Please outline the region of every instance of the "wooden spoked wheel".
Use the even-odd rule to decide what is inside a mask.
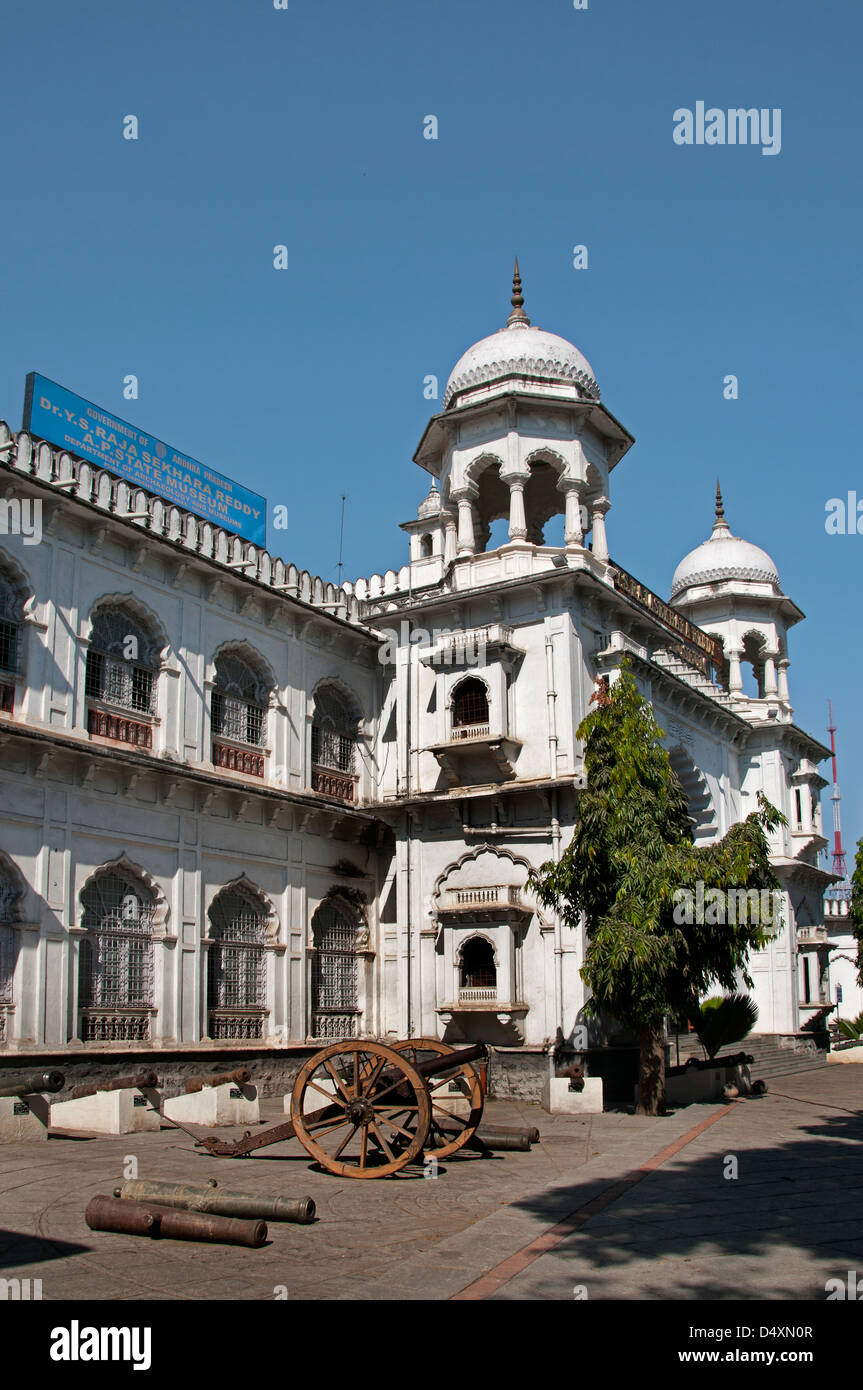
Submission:
[[[425,1151],[439,1159],[455,1153],[473,1137],[481,1121],[484,1099],[479,1074],[472,1064],[460,1064],[457,1069],[426,1079],[431,1107],[431,1119]],[[392,1044],[392,1048],[403,1057],[407,1057],[415,1064],[451,1054],[457,1055],[457,1049],[436,1039],[428,1038],[414,1038]],[[449,1107],[452,1101],[459,1102]]]
[[[308,1060],[297,1076],[291,1099],[291,1117],[297,1137],[310,1155],[331,1173],[350,1178],[378,1178],[394,1173],[419,1157],[426,1146],[431,1119],[431,1103],[427,1086],[409,1058],[382,1044],[348,1039],[329,1046]]]

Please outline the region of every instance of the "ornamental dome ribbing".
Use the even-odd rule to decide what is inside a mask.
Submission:
[[[450,374],[443,399],[445,410],[462,393],[512,377],[532,379],[576,388],[579,399],[598,401],[601,395],[591,366],[582,353],[568,340],[532,325],[522,309],[521,282],[516,258],[512,300],[513,310],[505,327],[474,344],[460,358]]]
[[[675,570],[671,590],[672,601],[690,588],[733,579],[771,584],[779,593],[780,581],[777,567],[767,552],[754,544],[732,534],[725,519],[718,483],[716,516],[711,537],[685,556]]]

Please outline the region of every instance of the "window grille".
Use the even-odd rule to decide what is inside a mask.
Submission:
[[[208,971],[208,1001],[210,1009],[265,1010],[266,937],[269,913],[264,904],[237,890],[226,889],[217,896],[210,909],[211,937],[216,944],[209,948]]]
[[[471,678],[460,683],[454,693],[452,708],[452,727],[484,725],[489,724],[489,709],[487,691],[483,683],[477,679]]]
[[[4,922],[0,922],[0,1005],[12,1003],[12,984],[17,955],[17,931],[11,926]]]
[[[153,945],[152,936],[155,906],[154,897],[144,884],[115,873],[99,874],[88,884],[82,896],[83,910],[82,924],[89,934],[81,940],[79,978],[79,1004],[81,1008],[151,1008],[153,1004]]]
[[[325,687],[316,694],[312,725],[312,763],[346,773],[353,773],[358,721],[341,695],[331,687]]]
[[[313,942],[315,949],[312,971],[312,1037],[341,1037],[355,1035],[358,997],[357,920],[330,905],[324,905],[316,912],[313,922]]]
[[[87,658],[85,690],[87,697],[124,709],[144,713],[154,713],[156,654],[150,638],[141,625],[121,609],[100,610],[94,617]],[[130,649],[130,638],[134,639],[136,654],[135,658],[125,655]]]
[[[21,651],[19,609],[17,597],[10,582],[0,575],[0,671],[14,675],[19,669]]]
[[[267,690],[252,668],[235,655],[217,657],[211,706],[212,729],[214,736],[229,738],[238,742],[256,746],[264,745],[266,733]]]

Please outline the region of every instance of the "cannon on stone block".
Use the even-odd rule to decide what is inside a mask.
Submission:
[[[13,1079],[0,1079],[0,1098],[21,1098],[31,1095],[59,1092],[65,1083],[64,1073],[56,1070],[28,1073]]]
[[[488,1057],[484,1044],[458,1050],[435,1039],[415,1038],[388,1045],[352,1039],[334,1043],[309,1058],[299,1072],[291,1094],[291,1120],[232,1142],[212,1135],[196,1141],[213,1156],[244,1157],[261,1148],[296,1137],[311,1156],[327,1171],[343,1177],[369,1179],[387,1176],[428,1155],[440,1160],[458,1151],[474,1139],[483,1114],[483,1091],[479,1071],[473,1064]]]

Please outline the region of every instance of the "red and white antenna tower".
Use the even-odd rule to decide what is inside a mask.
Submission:
[[[829,713],[828,731],[831,739],[833,790],[830,798],[833,804],[834,843],[832,859],[832,872],[844,880],[847,876],[847,870],[845,854],[842,846],[840,808],[840,802],[841,798],[838,783],[835,738],[836,727],[833,719],[832,701],[828,701]]]

